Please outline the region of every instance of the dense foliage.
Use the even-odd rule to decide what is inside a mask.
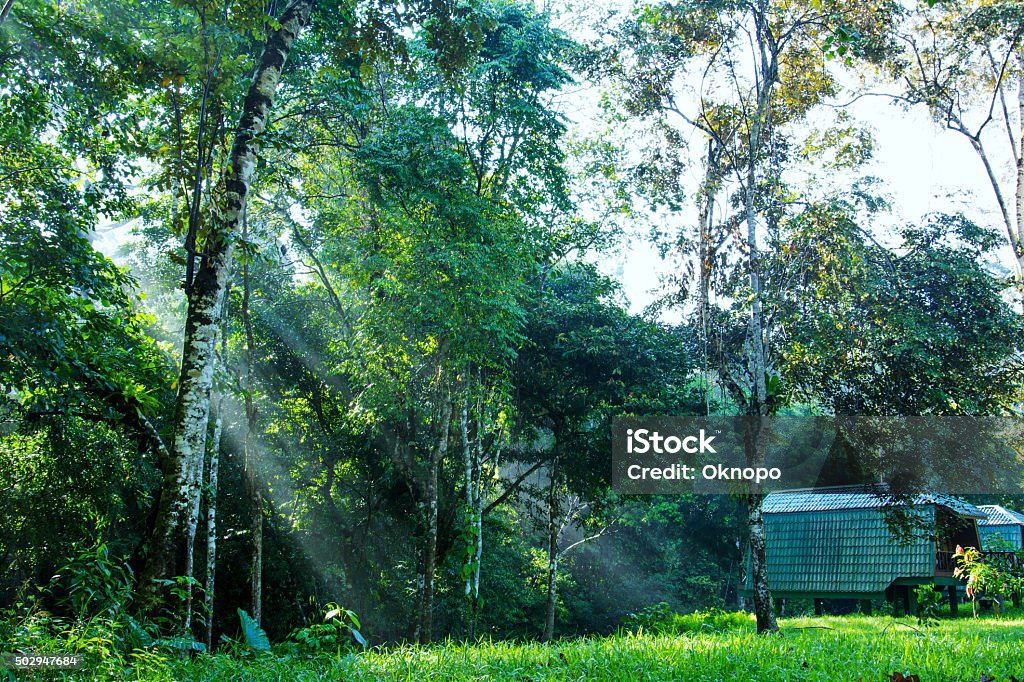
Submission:
[[[1019,205],[1024,179],[1010,100],[1024,102],[1019,12],[984,3],[940,3],[719,1],[643,3],[570,34],[556,14],[520,0],[233,3],[226,0],[14,0],[0,12],[0,649],[69,646],[112,674],[273,675],[299,659],[302,674],[418,676],[431,662],[406,650],[343,658],[370,645],[466,638],[525,639],[644,630],[556,649],[500,644],[448,651],[437,667],[465,677],[499,669],[510,679],[560,667],[617,680],[657,668],[667,680],[684,667],[715,679],[755,665],[843,680],[850,661],[874,660],[864,678],[901,669],[940,674],[928,651],[896,665],[912,634],[872,638],[869,618],[841,622],[842,633],[812,634],[793,621],[794,654],[753,637],[740,590],[748,557],[762,586],[763,536],[759,496],[617,496],[610,483],[611,419],[623,415],[1016,415],[1021,411],[1023,329],[1020,308],[1020,222],[981,143],[1000,115],[1009,135]],[[960,126],[989,171],[1004,224],[939,212],[893,228],[887,198],[867,174],[875,142],[841,105],[857,72],[883,80],[899,101],[951,126],[979,106],[988,117],[979,129]],[[633,312],[612,272],[623,230],[653,219],[652,241],[678,264],[645,314]],[[1016,622],[948,625],[927,636],[936,656],[977,645],[981,657],[947,679],[1020,671],[1011,642]],[[601,107],[582,128],[572,99],[601,90]],[[775,629],[770,593],[757,588],[757,629]],[[177,658],[212,648],[228,653],[191,668]],[[950,54],[961,60],[949,74],[938,67]]]

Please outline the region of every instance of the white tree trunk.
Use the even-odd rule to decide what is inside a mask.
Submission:
[[[751,380],[747,414],[757,422],[745,431],[745,439],[752,437],[746,443],[748,466],[759,466],[763,455],[761,418],[769,413],[767,390],[767,341],[764,330],[763,293],[760,277],[760,262],[755,198],[759,179],[758,160],[769,123],[771,91],[777,79],[777,58],[769,41],[768,9],[766,0],[759,0],[755,13],[759,52],[757,87],[757,105],[749,131],[749,154],[745,198],[745,217],[747,230],[748,272],[751,301],[747,340],[747,365]],[[775,618],[773,601],[768,582],[760,494],[753,494],[748,498],[748,531],[750,536],[752,581],[754,588],[753,599],[758,632],[778,632],[778,626]]]
[[[258,137],[265,128],[285,63],[293,43],[308,21],[314,0],[290,0],[279,19],[280,28],[269,35],[246,97],[223,179],[224,194],[212,217],[213,224],[189,298],[181,365],[173,422],[172,450],[162,464],[163,480],[154,528],[148,543],[148,555],[139,579],[140,605],[147,612],[158,615],[165,605],[157,580],[189,575],[187,562],[188,550],[194,541],[194,527],[190,528],[189,516],[200,487],[193,483],[201,470],[208,425],[215,353],[234,241],[240,230],[246,199],[257,162]],[[181,625],[185,620],[184,605],[169,604],[179,614]]]
[[[547,542],[547,593],[545,619],[542,641],[551,641],[554,637],[557,600],[557,577],[560,557],[558,543],[561,527],[558,500],[558,488],[557,484],[559,459],[557,452],[552,460],[549,476]]]
[[[471,620],[470,639],[475,638],[479,606],[481,567],[483,548],[483,526],[485,483],[483,473],[482,419],[478,413],[477,426],[477,437],[475,447],[476,474],[477,482],[475,490],[474,511],[474,519],[476,539],[476,548],[473,569],[473,584],[471,602]],[[495,450],[495,465],[496,467],[500,449]]]
[[[464,459],[464,472],[466,511],[469,524],[475,530],[475,525],[472,517],[474,508],[474,493],[475,483],[473,473],[473,455],[468,430],[468,397],[463,402],[460,417],[460,427]],[[464,593],[467,601],[471,598],[472,590],[472,570],[466,573]]]
[[[205,619],[204,639],[208,652],[212,650],[213,638],[213,614],[216,580],[217,524],[217,499],[220,445],[223,429],[223,397],[218,397],[216,404],[215,418],[208,456],[208,466],[204,494],[207,513],[206,524],[206,564],[204,589]]]
[[[484,486],[483,473],[483,422],[481,414],[482,406],[477,405],[476,422],[476,438],[472,442],[469,437],[469,411],[467,398],[463,405],[460,422],[464,455],[464,471],[466,490],[466,511],[470,535],[467,551],[467,559],[469,566],[465,581],[465,594],[468,610],[468,638],[475,639],[478,608],[483,544],[482,530]]]
[[[245,394],[244,400],[246,417],[245,434],[243,441],[243,474],[247,505],[250,560],[250,614],[257,624],[262,624],[262,576],[263,554],[263,495],[258,473],[257,456],[258,450],[253,440],[257,424],[257,411],[254,400],[254,366],[255,338],[250,315],[251,284],[249,266],[247,261],[243,266],[243,293],[240,311],[246,340],[243,377]],[[249,238],[247,219],[243,216],[243,238]]]

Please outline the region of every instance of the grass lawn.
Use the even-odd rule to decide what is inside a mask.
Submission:
[[[920,628],[915,620],[859,616],[782,619],[782,637],[758,637],[751,624],[728,632],[687,633],[679,636],[630,634],[566,641],[551,645],[506,643],[440,644],[428,647],[404,647],[347,656],[300,660],[267,654],[245,659],[217,655],[166,664],[161,671],[151,667],[134,672],[143,679],[204,680],[504,680],[515,682],[554,680],[696,680],[707,682],[726,680],[788,681],[805,680],[883,681],[894,672],[919,675],[922,682],[978,682],[984,678],[1008,682],[1012,675],[1024,681],[1024,615],[1019,613],[1001,618],[944,620],[932,627]]]

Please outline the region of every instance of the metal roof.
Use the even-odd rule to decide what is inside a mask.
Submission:
[[[1005,508],[998,505],[980,505],[979,507],[988,517],[978,521],[978,526],[1014,526],[1012,525],[1024,526],[1024,515]]]
[[[891,499],[884,488],[871,489],[860,486],[838,487],[805,489],[773,492],[764,498],[762,508],[765,514],[833,511],[859,509],[871,509],[904,504]],[[986,519],[986,513],[975,506],[951,496],[931,494],[919,494],[913,498],[911,505],[937,505],[945,507],[964,517],[978,519]]]
[[[765,527],[768,577],[773,591],[780,594],[812,594],[879,595],[896,580],[903,578],[929,579],[935,575],[935,545],[930,539],[915,537],[908,544],[900,545],[887,527],[878,504],[871,507],[830,509],[828,514],[811,511],[765,515]],[[923,506],[913,510],[925,520],[934,520],[935,507]]]

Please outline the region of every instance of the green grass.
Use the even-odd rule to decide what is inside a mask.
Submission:
[[[727,632],[697,632],[675,635],[624,634],[610,637],[581,639],[548,645],[534,643],[484,642],[473,645],[449,643],[425,647],[404,647],[334,658],[299,660],[267,654],[242,660],[222,655],[200,657],[192,661],[167,663],[160,671],[150,666],[136,672],[142,679],[205,680],[412,680],[500,680],[513,682],[539,682],[549,680],[693,680],[698,681],[753,680],[768,682],[815,680],[883,681],[894,671],[918,674],[923,682],[978,682],[983,674],[1005,682],[1013,675],[1024,680],[1024,617],[945,620],[933,627],[921,628],[912,619],[854,616],[781,620],[781,637],[758,637],[749,622]]]

